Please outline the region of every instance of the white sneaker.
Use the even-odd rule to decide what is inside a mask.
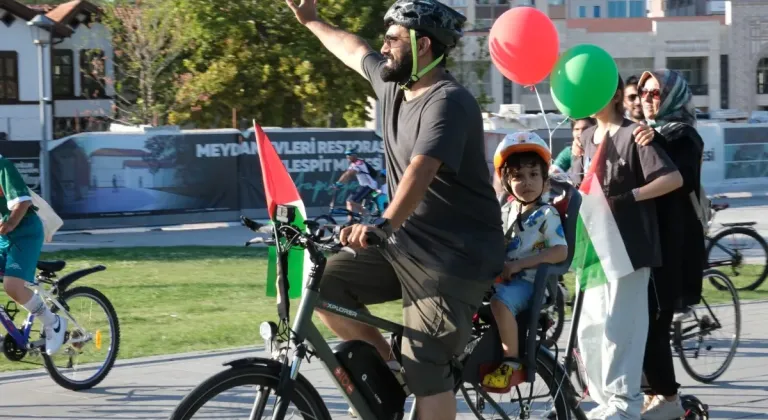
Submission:
[[[663,420],[678,419],[685,415],[685,410],[682,405],[681,399],[678,395],[674,400],[670,401],[660,396],[654,399],[652,403],[648,406],[646,410],[642,415],[642,420]]]
[[[587,413],[586,414],[587,419],[592,420],[596,420],[603,419],[604,415],[604,413],[608,410],[609,406],[597,406],[597,407],[591,410]]]
[[[645,413],[649,407],[653,405],[656,398],[656,396],[655,395],[651,395],[645,394],[644,397],[643,404],[641,410],[641,414]]]
[[[64,343],[65,334],[67,330],[67,319],[56,315],[57,320],[53,326],[45,328],[46,354],[50,356],[56,353]]]

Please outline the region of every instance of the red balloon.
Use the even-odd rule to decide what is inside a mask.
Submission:
[[[534,85],[545,79],[555,65],[559,52],[559,38],[558,33],[552,21],[539,10],[531,7],[514,7],[501,15],[492,26],[489,37],[489,50],[492,61],[501,73],[510,80],[522,85]]]

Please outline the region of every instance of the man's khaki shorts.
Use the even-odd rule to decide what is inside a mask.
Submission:
[[[347,253],[339,253],[330,258],[325,269],[320,289],[321,296],[330,302],[355,310],[361,310],[366,305],[377,304],[402,299],[404,331],[402,352],[406,383],[415,396],[427,396],[453,390],[454,384],[451,368],[451,361],[454,355],[460,355],[468,342],[471,331],[471,320],[485,293],[492,286],[493,280],[462,279],[427,269],[393,246],[389,245],[384,249],[371,247],[358,250],[357,259]]]

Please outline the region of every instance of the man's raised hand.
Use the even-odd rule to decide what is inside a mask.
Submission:
[[[307,23],[312,21],[317,20],[317,0],[297,0],[300,2],[297,6],[294,0],[285,0],[287,5],[294,13],[297,19],[302,25],[306,25]]]

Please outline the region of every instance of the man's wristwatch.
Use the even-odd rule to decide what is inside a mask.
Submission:
[[[381,230],[385,233],[387,237],[391,237],[393,230],[389,219],[381,217],[379,217],[372,222],[372,225]]]

